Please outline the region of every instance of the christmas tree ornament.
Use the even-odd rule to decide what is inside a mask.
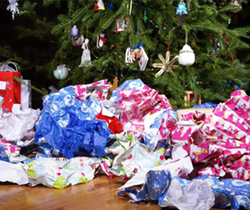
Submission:
[[[83,53],[82,51],[81,61],[81,65],[80,63],[79,67],[89,66],[87,65],[92,65],[91,62],[91,58],[90,51],[88,47],[89,39],[85,39],[85,40],[82,45]]]
[[[126,20],[125,16],[124,18],[118,19],[116,19],[116,33],[120,32],[125,30],[127,26]]]
[[[109,6],[109,9],[112,10],[113,10],[113,6],[112,2]]]
[[[179,4],[178,3],[178,7],[176,13],[178,15],[188,14],[185,2],[182,0],[181,0]]]
[[[174,77],[177,78],[175,74],[174,74],[172,69],[174,69],[178,68],[178,66],[173,64],[178,60],[178,56],[175,56],[170,62],[170,53],[169,49],[166,53],[166,58],[165,60],[161,53],[158,56],[162,63],[154,63],[153,66],[155,68],[160,68],[161,70],[156,73],[155,76],[155,77],[159,77],[160,76],[165,72],[169,73],[169,72],[173,73]]]
[[[180,50],[179,57],[179,63],[184,66],[189,66],[194,64],[195,60],[195,55],[193,51],[189,45],[185,44],[181,51]]]
[[[71,42],[72,46],[77,47],[81,46],[84,41],[84,36],[82,35],[79,37],[73,37],[71,38]]]
[[[234,13],[237,13],[241,11],[242,7],[242,5],[237,1],[239,0],[231,0],[233,1],[229,4],[231,5],[240,7],[239,10],[235,10]]]
[[[103,0],[98,0],[98,1],[94,8],[96,10],[102,11],[105,10],[105,6],[104,5]]]
[[[140,68],[141,71],[144,71],[146,68],[148,61],[149,60],[147,55],[144,49],[144,42],[143,44],[140,40],[133,49],[132,47],[127,48],[125,56],[125,63],[135,63],[133,62],[138,61]]]
[[[7,10],[11,10],[10,11],[12,14],[12,18],[14,21],[15,15],[15,14],[19,14],[18,4],[18,0],[7,0],[9,1],[9,5],[7,6]]]
[[[77,26],[74,25],[71,30],[71,36],[73,37],[77,37],[79,33],[79,31],[77,27]]]
[[[105,31],[102,31],[101,35],[98,37],[97,38],[97,48],[101,48],[103,45],[104,44],[106,43],[107,39],[103,37],[105,37]]]
[[[148,18],[147,17],[146,11],[145,9],[143,19],[146,24]]]
[[[58,65],[56,71],[55,69],[53,73],[56,79],[61,80],[66,79],[69,73],[70,69],[64,64],[60,65]]]
[[[125,59],[125,63],[134,63],[135,61],[139,61],[140,59],[140,53],[141,47],[144,48],[144,42],[143,44],[140,40],[136,45],[135,47],[131,47],[127,48],[126,53]]]

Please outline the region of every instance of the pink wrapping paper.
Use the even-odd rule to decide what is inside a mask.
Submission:
[[[123,111],[120,118],[122,123],[126,126],[124,127],[129,127],[131,131],[143,132],[144,130],[144,120],[143,118],[148,114],[153,114],[163,109],[172,110],[173,110],[167,98],[163,95],[159,95],[158,91],[155,90],[150,88],[146,85],[142,85],[140,89],[135,90],[131,89],[121,89],[118,94],[118,95],[122,99],[118,102],[117,106],[123,109]]]
[[[176,129],[172,133],[172,140],[176,143],[183,144],[183,147],[188,153],[196,167],[197,175],[214,175],[222,177],[228,174],[237,179],[248,180],[250,176],[250,117],[250,99],[243,90],[239,90],[232,93],[230,99],[224,103],[219,104],[217,108],[214,109],[213,113],[202,120],[205,124],[201,129],[198,124],[202,125],[199,117],[199,113],[192,114],[188,114],[181,119],[186,120],[192,120],[198,126],[188,126],[178,125]]]

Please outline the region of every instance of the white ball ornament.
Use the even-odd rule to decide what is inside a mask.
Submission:
[[[64,64],[60,65],[58,65],[56,70],[53,71],[55,72],[53,72],[56,79],[61,80],[66,79],[69,73],[70,69]]]
[[[178,60],[181,65],[185,66],[189,66],[194,64],[195,60],[195,55],[192,49],[189,45],[185,44],[181,51],[180,51]]]

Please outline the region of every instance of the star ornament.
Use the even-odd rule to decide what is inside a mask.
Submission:
[[[172,69],[175,69],[179,67],[177,65],[173,65],[178,59],[179,56],[175,56],[170,62],[170,53],[168,50],[166,54],[166,58],[165,60],[161,53],[158,56],[162,63],[154,63],[153,66],[155,68],[160,68],[161,70],[156,73],[155,76],[155,77],[159,77],[160,76],[165,72],[169,73],[169,72],[173,73],[174,77],[177,78]]]

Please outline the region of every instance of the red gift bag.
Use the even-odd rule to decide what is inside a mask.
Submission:
[[[17,82],[14,78],[14,77],[18,77],[21,78],[21,73],[17,71],[13,71],[13,68],[9,67],[8,69],[8,64],[5,64],[4,67],[0,68],[0,95],[3,99],[1,106],[1,107],[3,110],[3,112],[11,112],[13,104],[20,104],[21,102],[21,84]]]

